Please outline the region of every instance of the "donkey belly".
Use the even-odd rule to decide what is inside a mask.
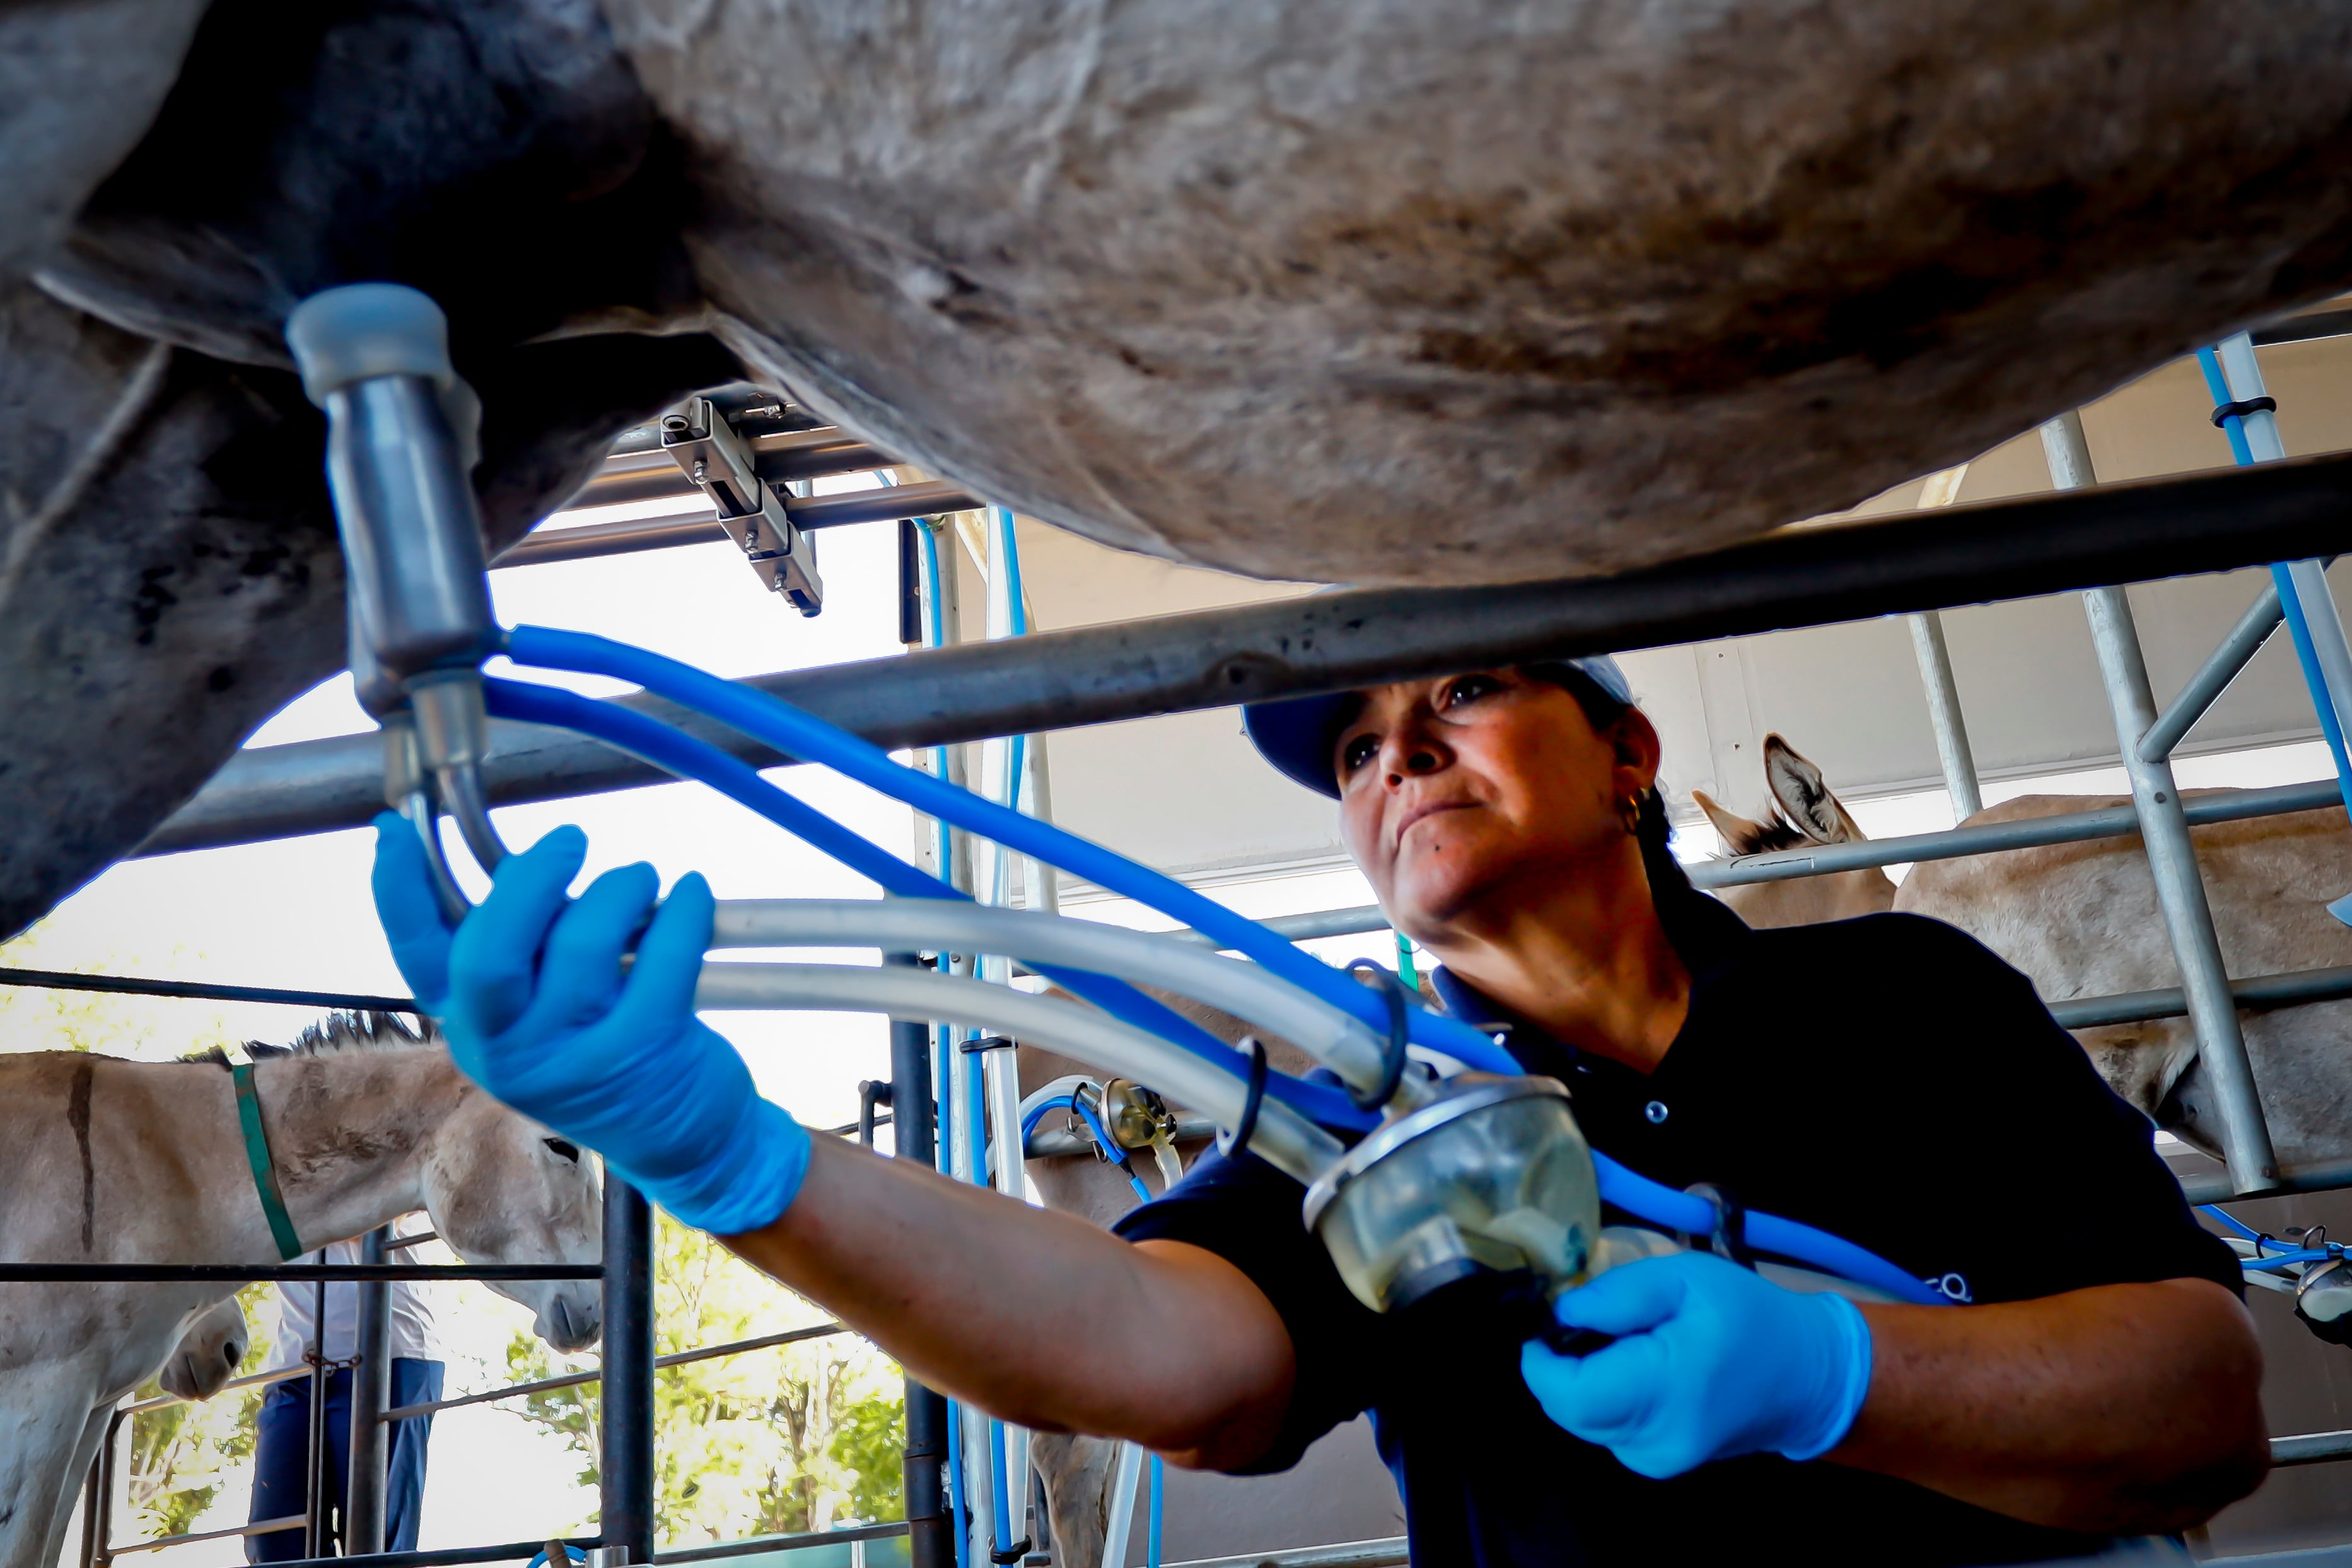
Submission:
[[[2095,7],[2063,23],[2027,0],[1878,6],[1753,0],[1666,9],[1608,0],[1534,8],[1492,0],[1375,8],[1330,0],[1251,5],[905,3],[876,11],[794,0],[716,8],[674,0],[612,0],[614,30],[657,105],[697,150],[705,203],[690,237],[706,290],[745,326],[740,344],[845,422],[1020,508],[1110,542],[1272,577],[1346,581],[1522,580],[1653,561],[1862,498],[1906,476],[1964,458],[2249,317],[2326,292],[2347,274],[2352,16],[2329,5]]]

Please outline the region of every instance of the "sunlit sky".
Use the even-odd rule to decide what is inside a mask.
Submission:
[[[403,993],[366,896],[367,833],[345,832],[129,862],[113,868],[68,900],[7,954],[18,965],[372,993]],[[887,526],[828,531],[819,546],[828,600],[822,616],[805,620],[764,589],[727,543],[493,573],[501,619],[606,632],[732,676],[896,653],[896,543]],[[877,890],[746,811],[698,787],[677,785],[497,811],[508,841],[525,844],[559,822],[579,822],[591,837],[591,873],[632,860],[649,860],[667,881],[695,868],[724,896],[868,896]],[[593,1500],[572,1482],[578,1460],[509,1412],[481,1407],[442,1416],[434,1443],[422,1543],[428,1548],[533,1537],[578,1526]],[[742,1048],[763,1092],[813,1125],[854,1121],[859,1079],[887,1074],[886,1026],[869,1016],[730,1014],[718,1021]],[[0,991],[0,1038],[9,1049],[42,1049],[61,1007],[97,1016],[110,1050],[155,1060],[225,1038],[275,1040],[293,1035],[311,1014],[297,1009]],[[453,1392],[481,1385],[523,1314],[478,1286],[440,1287]],[[814,768],[770,775],[877,843],[911,855],[914,826],[906,809]],[[1213,895],[1257,916],[1370,903],[1361,876],[1347,871],[1216,886]],[[2183,785],[2263,785],[2327,776],[2326,753],[2315,743],[2183,761]],[[252,737],[258,746],[368,729],[340,677],[294,701]],[[1874,837],[1951,826],[1948,798],[1936,790],[1849,803]],[[2031,791],[2122,792],[2119,768],[2015,780],[1987,792],[1989,801]],[[242,1561],[236,1542],[219,1542],[160,1553],[174,1568],[205,1568]],[[245,1483],[236,1478],[203,1524],[215,1528],[243,1519]],[[1130,905],[1103,902],[1082,910],[1089,917],[1158,926],[1167,923]],[[1350,937],[1315,946],[1334,958],[1381,948],[1381,937]],[[1686,857],[1713,852],[1712,834],[1701,828],[1677,843]],[[577,517],[578,521],[628,515],[627,507]]]

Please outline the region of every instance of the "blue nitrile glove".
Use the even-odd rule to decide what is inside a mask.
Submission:
[[[654,869],[642,863],[606,872],[575,900],[564,893],[584,862],[587,840],[577,827],[560,827],[498,868],[490,895],[452,933],[441,917],[422,847],[412,824],[389,812],[380,817],[373,889],[394,958],[421,1005],[438,1017],[458,1066],[500,1101],[602,1155],[610,1166],[683,1222],[722,1236],[758,1229],[782,1214],[796,1194],[809,1161],[810,1135],[784,1112],[760,1097],[735,1048],[695,1018],[691,998],[712,927],[714,900],[699,875],[682,877],[646,926],[658,890]],[[635,964],[625,975],[620,960],[642,925]]]
[[[1654,1479],[1668,1479],[1714,1460],[1769,1450],[1801,1461],[1824,1455],[1844,1438],[1863,1404],[1871,1379],[1871,1333],[1858,1308],[1840,1295],[1793,1292],[1710,1253],[1688,1252],[1625,1264],[1560,1297],[1554,1314],[1567,1327],[1620,1336],[1614,1343],[1580,1358],[1557,1354],[1537,1340],[1522,1347],[1523,1377],[1548,1416],[1579,1438],[1610,1448],[1627,1468]]]

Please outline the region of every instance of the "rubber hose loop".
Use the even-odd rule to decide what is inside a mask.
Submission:
[[[1708,1241],[1715,1253],[1739,1266],[1753,1270],[1755,1267],[1754,1255],[1747,1241],[1746,1207],[1731,1191],[1714,1184],[1701,1182],[1684,1190],[1706,1201],[1714,1211],[1714,1227]]]
[[[2275,412],[2278,406],[2274,399],[2267,395],[2247,400],[2235,400],[2220,404],[2212,410],[2211,422],[2216,428],[2224,428],[2225,421],[2231,418],[2242,418],[2251,413],[2263,412]]]
[[[1268,1068],[1267,1055],[1263,1043],[1253,1035],[1244,1037],[1241,1043],[1251,1058],[1245,1082],[1245,1092],[1243,1109],[1230,1134],[1220,1133],[1217,1143],[1220,1154],[1230,1158],[1246,1151],[1250,1138],[1255,1132],[1265,1096]]]
[[[1370,958],[1359,958],[1347,965],[1348,973],[1370,972],[1388,1006],[1388,1037],[1384,1053],[1381,1082],[1370,1094],[1360,1094],[1352,1085],[1348,1086],[1349,1098],[1360,1111],[1374,1112],[1386,1105],[1397,1092],[1407,1060],[1406,1050],[1409,1030],[1408,1007],[1402,980],[1387,967]]]

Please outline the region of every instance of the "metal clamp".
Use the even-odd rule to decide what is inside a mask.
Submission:
[[[750,447],[710,398],[696,396],[660,422],[660,444],[689,479],[712,500],[719,522],[742,550],[763,583],[772,591],[782,593],[804,616],[814,616],[822,610],[824,589],[817,570],[814,541],[792,522],[782,503],[768,482],[758,476]]]

